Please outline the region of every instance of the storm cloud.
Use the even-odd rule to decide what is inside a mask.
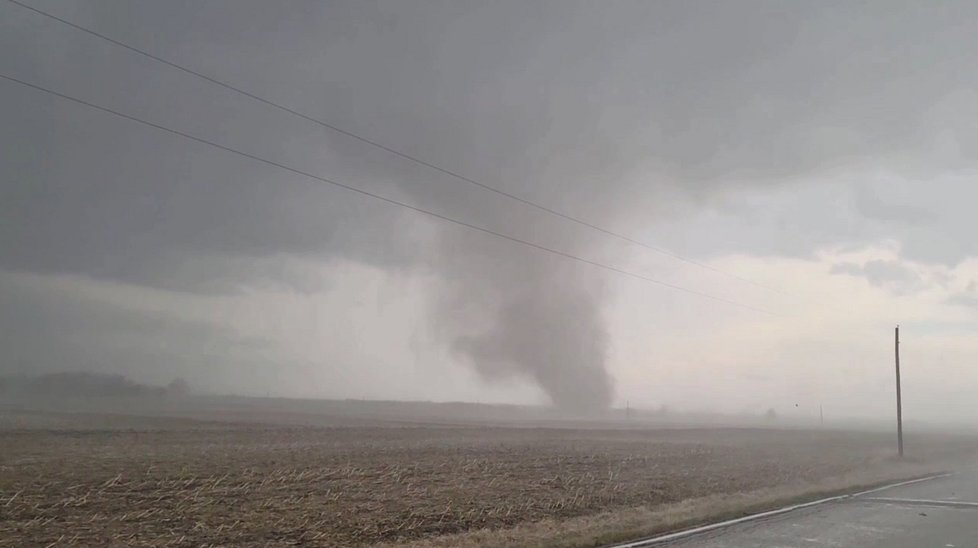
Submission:
[[[978,8],[966,2],[928,6],[907,2],[826,3],[728,2],[303,2],[283,8],[262,2],[112,2],[32,1],[32,5],[452,171],[577,217],[706,260],[734,253],[760,257],[812,257],[825,246],[868,245],[890,237],[909,260],[955,265],[978,253],[974,239],[957,236],[975,228],[967,197],[978,198],[966,173],[976,167],[978,79],[968,55],[978,27]],[[616,384],[606,365],[611,343],[606,318],[615,275],[446,223],[2,81],[0,87],[2,174],[0,192],[0,269],[19,275],[67,276],[184,295],[231,297],[265,288],[311,294],[331,289],[322,267],[357,262],[399,276],[434,276],[416,322],[429,324],[443,347],[491,383],[520,378],[542,386],[552,402],[567,408],[599,409],[613,401]],[[642,250],[431,170],[170,68],[7,2],[0,9],[0,72],[272,160],[548,247],[617,265],[634,263]],[[900,264],[838,268],[895,284]],[[184,337],[173,329],[135,322],[135,327],[174,342]],[[34,306],[24,299],[19,312],[3,307],[8,323]],[[40,319],[22,340],[43,338]],[[206,337],[234,340],[235,335],[219,329]],[[680,284],[691,283],[686,270],[674,274]],[[656,277],[673,272],[657,263]]]

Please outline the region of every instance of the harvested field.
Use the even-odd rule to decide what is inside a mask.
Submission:
[[[530,524],[657,508],[723,495],[740,495],[791,486],[815,486],[890,466],[891,435],[746,429],[598,429],[453,426],[405,427],[308,427],[205,423],[182,419],[75,416],[39,419],[36,426],[25,427],[23,417],[7,420],[0,432],[0,546],[125,544],[130,545],[318,545],[329,546],[438,541],[494,543],[491,531],[511,531]],[[974,454],[976,443],[969,438],[909,438],[909,450],[935,462],[948,457]],[[457,536],[480,530],[478,537]]]

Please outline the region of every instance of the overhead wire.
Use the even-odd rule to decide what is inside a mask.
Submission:
[[[650,244],[611,230],[536,202],[478,181],[452,170],[442,167],[337,126],[240,88],[216,78],[169,60],[53,14],[16,0],[7,0],[11,3],[140,55],[254,100],[266,105],[313,123],[407,160],[533,208],[623,241],[688,264],[714,272],[769,291],[783,294],[783,291],[757,282],[716,267],[678,254],[661,247]]]
[[[460,220],[417,206],[301,170],[191,134],[100,105],[30,82],[15,77],[0,73],[1,78],[28,88],[159,130],[296,174],[364,196],[372,198],[437,219],[542,251],[657,285],[763,314],[776,315],[772,312],[764,309],[671,283],[589,259]]]

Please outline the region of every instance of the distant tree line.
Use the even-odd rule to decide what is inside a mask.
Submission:
[[[60,372],[34,376],[0,377],[0,395],[20,395],[36,397],[104,397],[185,395],[190,392],[189,384],[179,377],[164,387],[147,385],[135,382],[122,375],[85,372]]]

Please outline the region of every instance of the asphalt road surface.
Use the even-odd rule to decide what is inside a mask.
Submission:
[[[807,508],[768,518],[743,523],[657,545],[696,548],[742,547],[774,548],[795,547],[947,548],[978,548],[978,470],[969,470],[929,481],[901,486]]]

